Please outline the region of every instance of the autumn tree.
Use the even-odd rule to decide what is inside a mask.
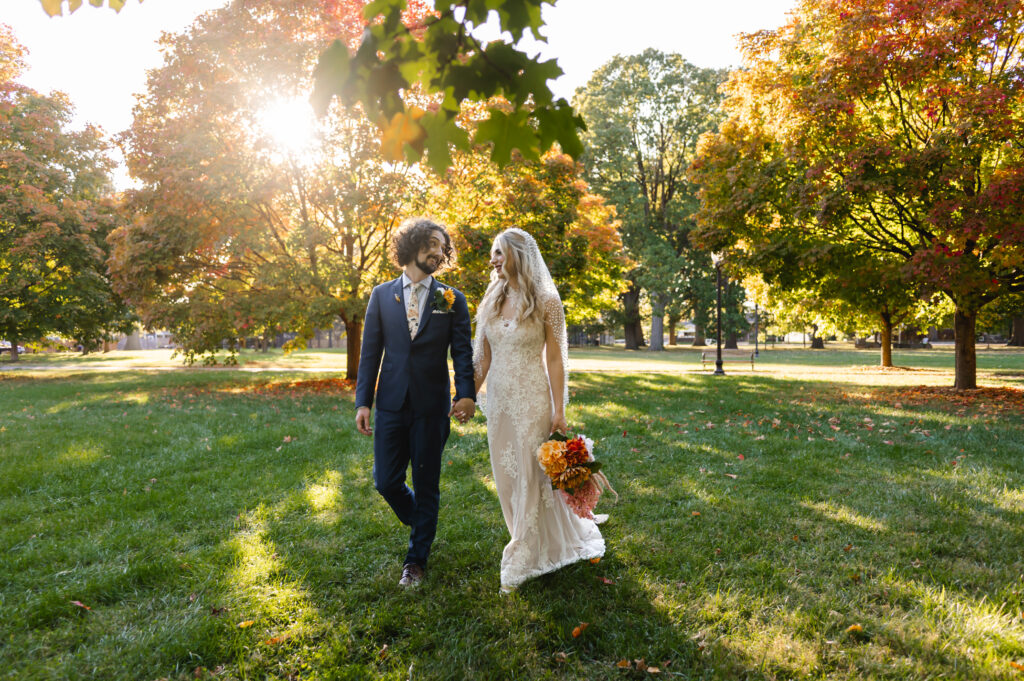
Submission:
[[[8,27],[0,24],[0,336],[11,343],[11,357],[17,361],[18,342],[33,341],[54,333],[76,338],[86,350],[131,325],[132,316],[122,300],[112,292],[106,269],[107,248],[106,237],[122,220],[113,198],[110,179],[113,163],[108,154],[109,148],[100,131],[90,125],[79,131],[70,130],[73,109],[64,94],[43,95],[18,83],[25,53]]]
[[[377,129],[359,110],[333,105],[325,119],[316,122],[307,102],[315,58],[334,39],[357,41],[363,27],[361,2],[235,0],[225,8],[202,15],[185,33],[164,38],[165,64],[150,73],[146,93],[139,99],[132,126],[124,137],[130,171],[143,186],[131,194],[132,223],[111,238],[116,247],[111,264],[122,291],[136,303],[147,325],[171,328],[190,360],[244,337],[297,331],[297,346],[340,316],[346,328],[349,378],[356,377],[363,312],[370,287],[391,275],[386,253],[391,229],[403,216],[411,181],[406,168],[380,159]]]
[[[700,135],[718,126],[721,98],[717,91],[725,72],[695,67],[680,56],[650,49],[639,55],[614,58],[596,71],[586,85],[575,93],[574,104],[587,122],[584,162],[592,187],[615,206],[622,221],[623,240],[636,265],[628,275],[629,287],[623,296],[627,348],[637,349],[643,338],[637,327],[641,290],[648,290],[652,311],[651,349],[663,349],[663,320],[674,290],[691,295],[690,308],[705,308],[707,287],[687,286],[687,281],[714,279],[709,254],[694,249],[689,236],[694,226],[691,216],[697,207],[694,189],[685,177]]]
[[[702,188],[701,224],[708,242],[721,247],[795,249],[810,257],[823,244],[851,245],[898,261],[904,286],[942,292],[955,306],[957,390],[976,387],[975,324],[979,310],[989,302],[1024,289],[1024,125],[1024,99],[1021,31],[1024,7],[1012,0],[976,3],[953,0],[802,0],[786,26],[743,37],[746,67],[733,73],[727,86],[729,118],[717,134],[704,141],[694,174]]]
[[[536,162],[517,157],[502,169],[492,162],[486,148],[477,147],[472,151],[454,153],[452,165],[442,173],[432,176],[431,187],[422,205],[422,211],[435,215],[452,228],[459,256],[456,269],[449,276],[466,294],[472,305],[483,297],[490,275],[490,249],[495,235],[510,227],[524,228],[536,239],[562,297],[569,325],[598,325],[605,311],[614,307],[622,285],[622,272],[625,264],[615,211],[602,198],[591,193],[583,177],[582,167],[567,155],[554,149]]]

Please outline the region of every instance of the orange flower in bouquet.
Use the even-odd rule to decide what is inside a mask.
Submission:
[[[600,496],[605,489],[618,496],[604,475],[600,471],[602,464],[593,458],[593,441],[580,434],[570,438],[560,433],[556,432],[538,448],[537,457],[539,463],[551,481],[552,485],[567,504],[579,517],[593,519],[593,511]]]

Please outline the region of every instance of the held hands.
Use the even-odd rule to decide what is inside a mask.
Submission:
[[[357,429],[361,434],[369,436],[372,435],[373,431],[370,422],[370,409],[367,407],[358,407],[356,415],[356,425]]]
[[[450,419],[453,415],[460,423],[464,424],[474,416],[476,406],[474,400],[467,397],[459,400],[453,405],[449,413]]]
[[[564,435],[567,432],[568,428],[564,413],[560,414],[557,414],[553,417],[551,427],[551,433],[558,431]]]

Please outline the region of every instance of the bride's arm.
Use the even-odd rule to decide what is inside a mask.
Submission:
[[[475,393],[479,392],[485,381],[488,373],[491,360],[491,351],[489,342],[485,336],[482,343],[482,350],[480,358],[474,362],[475,368]]]
[[[553,409],[552,432],[556,430],[564,433],[567,429],[564,400],[565,388],[565,369],[562,358],[561,347],[550,322],[545,320],[545,351],[547,370],[553,402]]]

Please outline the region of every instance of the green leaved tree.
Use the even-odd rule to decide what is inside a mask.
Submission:
[[[718,87],[725,78],[725,71],[699,68],[685,61],[681,56],[650,49],[636,56],[616,57],[597,70],[586,85],[576,92],[574,104],[587,122],[584,162],[591,187],[615,206],[622,223],[623,242],[636,266],[628,273],[629,288],[623,296],[626,348],[636,349],[644,341],[638,325],[641,290],[647,290],[652,308],[651,349],[663,349],[663,319],[677,292],[690,296],[686,303],[698,318],[707,307],[707,288],[690,284],[697,280],[713,280],[710,255],[695,248],[689,235],[695,224],[691,216],[697,207],[695,189],[685,177],[701,134],[716,128],[721,117]]]

